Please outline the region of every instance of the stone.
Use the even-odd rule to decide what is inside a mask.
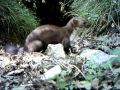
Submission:
[[[47,80],[55,77],[55,76],[60,74],[62,70],[60,66],[58,65],[55,66],[44,73],[41,77],[42,80]]]
[[[47,50],[47,55],[48,55],[53,58],[58,59],[62,59],[60,58],[64,59],[65,57],[65,53],[63,47],[63,45],[61,44],[49,44]]]
[[[80,57],[85,58],[88,60],[92,60],[96,63],[98,64],[102,64],[103,62],[107,62],[109,60],[114,60],[118,58],[118,55],[109,55],[99,50],[90,49],[87,49],[83,50],[83,51],[80,56]]]

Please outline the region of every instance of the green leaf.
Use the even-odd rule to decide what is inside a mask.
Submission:
[[[86,77],[86,81],[87,80],[91,81],[95,76],[96,75],[92,75],[88,74],[90,75],[86,75],[85,79]]]
[[[65,88],[65,86],[69,85],[65,82],[57,82],[55,86],[59,88]]]

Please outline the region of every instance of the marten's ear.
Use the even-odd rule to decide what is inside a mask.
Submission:
[[[74,25],[77,25],[78,24],[78,20],[74,19],[73,20]]]

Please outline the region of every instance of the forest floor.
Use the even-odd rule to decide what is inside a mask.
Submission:
[[[30,53],[24,52],[23,54],[13,55],[12,55],[5,53],[3,49],[1,49],[0,54],[0,90],[83,90],[120,90],[120,49],[119,44],[120,36],[117,37],[113,35],[111,36],[102,36],[98,38],[91,38],[85,37],[75,42],[76,46],[72,49],[74,49],[74,53],[70,53],[69,55],[64,54],[64,52],[60,51],[57,52],[60,54],[58,57],[57,55],[53,53],[51,54],[52,51],[47,51],[51,53],[46,55],[39,52],[34,52]],[[84,55],[88,55],[84,57],[83,58]]]

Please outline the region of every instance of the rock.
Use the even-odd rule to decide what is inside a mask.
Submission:
[[[98,90],[99,86],[99,80],[100,79],[96,78],[92,80],[91,84],[91,88],[94,90]]]
[[[54,44],[56,45],[52,44],[49,44],[47,50],[47,55],[51,56],[53,58],[58,59],[63,58],[61,59],[65,58],[65,53],[63,47],[63,45],[61,44]]]
[[[74,81],[73,84],[75,84],[77,88],[78,87],[79,89],[76,90],[82,90],[81,88],[85,88],[85,90],[91,90],[91,83],[87,81]],[[84,90],[84,89],[83,90]]]
[[[87,49],[83,50],[83,51],[80,56],[80,57],[85,58],[88,60],[92,60],[96,63],[101,64],[104,62],[107,62],[109,60],[113,60],[118,59],[118,55],[109,55],[99,50],[90,49]]]
[[[106,53],[108,53],[112,50],[107,46],[103,45],[99,45],[98,48],[98,50],[100,50]]]
[[[10,64],[11,63],[9,58],[5,56],[0,56],[0,67],[3,67],[4,69],[5,66]]]
[[[120,58],[120,47],[116,47],[115,49],[111,50],[110,49],[110,54],[113,55],[118,55]]]
[[[60,66],[58,65],[55,66],[43,74],[41,77],[42,80],[47,80],[53,78],[57,75],[59,75],[61,72],[62,71]]]

